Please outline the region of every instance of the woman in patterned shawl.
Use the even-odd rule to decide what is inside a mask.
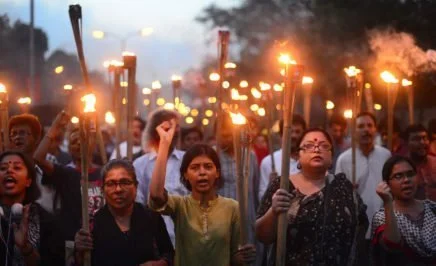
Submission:
[[[286,265],[350,265],[358,262],[356,245],[362,243],[368,224],[368,220],[365,211],[366,207],[359,196],[354,191],[351,182],[342,174],[332,175],[327,172],[332,163],[333,150],[331,137],[323,129],[311,129],[304,132],[298,144],[299,150],[299,167],[302,172],[289,176],[290,186],[288,191],[280,189],[280,178],[271,179],[268,189],[262,199],[258,212],[258,217],[256,223],[256,234],[259,240],[267,244],[275,244],[277,233],[278,214],[286,212],[288,217],[286,252]],[[269,259],[269,265],[274,265],[275,259]],[[275,256],[275,250],[273,249],[271,258]]]
[[[385,164],[382,171],[383,182],[378,185],[377,190],[378,195],[382,198],[384,207],[375,214],[372,221],[373,237],[372,235],[374,261],[376,265],[436,265],[436,203],[429,200],[421,201],[414,198],[417,187],[416,172],[416,167],[409,159],[399,156],[392,156]]]

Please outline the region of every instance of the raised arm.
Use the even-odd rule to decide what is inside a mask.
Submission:
[[[162,122],[156,129],[156,130],[159,135],[160,139],[159,146],[157,152],[157,156],[151,179],[149,190],[150,195],[150,199],[153,203],[155,207],[159,208],[165,205],[168,199],[164,189],[166,172],[166,168],[169,151],[171,144],[176,128],[177,124],[175,120]]]
[[[54,170],[54,166],[53,163],[47,160],[46,157],[50,146],[55,139],[55,138],[68,123],[70,117],[62,110],[56,117],[46,135],[43,137],[34,154],[34,158],[37,164],[41,167],[44,172],[48,174],[52,174]]]
[[[395,214],[394,215],[393,198],[389,187],[386,182],[382,182],[377,186],[376,191],[377,193],[383,201],[384,208],[385,214],[385,223],[386,227],[383,233],[381,240],[385,247],[387,246],[386,240],[398,244],[400,244],[402,240],[400,232],[398,226]]]

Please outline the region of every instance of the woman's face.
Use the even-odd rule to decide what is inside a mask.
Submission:
[[[389,178],[388,183],[391,189],[392,194],[395,199],[404,200],[409,200],[414,198],[417,188],[416,172],[414,171],[412,167],[408,162],[403,161],[396,164],[393,168],[391,174]]]
[[[14,197],[25,194],[27,188],[30,187],[32,180],[28,176],[28,170],[25,165],[23,160],[19,156],[15,155],[10,155],[5,157],[4,157],[0,163],[0,195]]]
[[[332,162],[332,153],[331,151],[332,147],[328,140],[323,133],[319,132],[311,132],[305,135],[300,145],[299,157],[299,161],[302,167],[302,169],[307,168],[317,168],[321,170],[325,171],[331,166]]]
[[[115,209],[125,209],[130,207],[134,202],[136,197],[137,189],[135,180],[128,173],[124,168],[120,167],[118,168],[114,168],[108,172],[104,181],[103,188],[105,199],[108,205]]]
[[[207,193],[215,189],[217,182],[219,178],[219,173],[213,161],[209,157],[205,155],[201,155],[194,158],[189,165],[185,173],[185,177],[189,182],[191,186],[193,191],[200,193]]]

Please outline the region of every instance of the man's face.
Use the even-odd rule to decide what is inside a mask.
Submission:
[[[424,157],[427,156],[428,151],[430,142],[429,141],[427,132],[423,131],[419,132],[415,132],[410,134],[408,140],[408,146],[410,153],[416,155],[420,157]]]
[[[298,142],[302,136],[302,135],[304,131],[303,126],[299,124],[293,124],[291,127],[291,152],[293,153],[298,152]]]
[[[12,148],[16,150],[20,151],[26,154],[33,154],[37,146],[37,141],[33,135],[32,134],[31,128],[29,125],[23,124],[21,125],[17,125],[13,126],[10,130],[10,135],[9,135]]]
[[[356,132],[359,144],[359,145],[363,145],[365,146],[370,145],[374,145],[374,138],[377,131],[375,124],[373,120],[370,116],[365,115],[365,116],[358,117],[356,120]]]
[[[338,124],[332,124],[330,127],[330,133],[333,138],[334,142],[341,142],[343,139],[345,135],[346,128]]]
[[[141,143],[142,133],[141,126],[142,126],[140,122],[136,120],[135,119],[132,123],[133,133],[133,139],[134,145],[139,146]]]
[[[222,150],[227,151],[233,151],[233,130],[231,126],[229,125],[224,125],[226,126],[222,126],[220,131],[221,139],[221,143],[219,143],[220,146]]]
[[[201,138],[199,133],[194,131],[192,132],[191,132],[185,136],[184,136],[182,145],[183,150],[187,150],[188,149],[195,144],[201,142]]]

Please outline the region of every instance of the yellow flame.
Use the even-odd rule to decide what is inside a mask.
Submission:
[[[236,125],[242,125],[246,124],[246,118],[240,113],[235,114],[235,113],[230,112],[231,120],[232,118],[232,123]]]
[[[198,109],[193,109],[191,110],[191,114],[193,117],[197,117],[199,114],[199,113]]]
[[[135,53],[127,51],[123,51],[122,54],[122,56],[135,56]]]
[[[242,80],[239,85],[241,88],[247,88],[249,85],[247,81],[246,80]]]
[[[159,98],[156,100],[156,104],[159,106],[163,106],[165,103],[166,102],[164,98]]]
[[[260,108],[257,110],[257,114],[262,117],[265,116],[266,112],[264,108]]]
[[[279,91],[277,92],[283,91],[283,86],[282,86],[279,84],[274,84],[273,88],[274,90],[275,91]]]
[[[349,66],[348,68],[344,68],[344,70],[347,75],[347,76],[351,77],[355,77],[356,76],[360,73],[361,73],[361,70],[359,69],[354,66]]]
[[[239,99],[237,100],[244,101],[248,100],[248,96],[246,95],[239,95]]]
[[[174,110],[175,108],[174,104],[172,103],[165,103],[163,107],[164,109],[169,110]]]
[[[114,116],[112,112],[109,111],[105,113],[105,121],[106,123],[111,125],[115,124],[116,121]]]
[[[282,109],[282,105],[281,104],[277,104],[276,107],[277,110],[281,110]]]
[[[73,89],[73,86],[70,84],[65,84],[63,87],[64,90],[68,91]]]
[[[259,99],[260,99],[262,95],[260,91],[256,88],[252,88],[251,90],[251,94],[252,94],[254,98]]]
[[[380,104],[374,104],[374,109],[378,111],[380,111],[382,109],[382,105]]]
[[[414,83],[411,81],[406,79],[402,79],[402,86],[407,87],[408,86],[410,86]]]
[[[326,102],[326,108],[327,110],[331,110],[335,108],[335,105],[332,101],[328,100]]]
[[[209,119],[205,118],[203,120],[202,118],[202,123],[205,127],[206,126],[209,124]]]
[[[70,119],[71,123],[75,124],[78,124],[79,122],[79,118],[75,116],[71,117],[71,121]]]
[[[30,97],[21,97],[23,98],[19,98],[17,101],[18,104],[31,104],[31,102],[32,102]]]
[[[353,117],[353,113],[351,109],[348,109],[344,111],[344,114],[343,114],[346,119],[351,119]]]
[[[212,117],[214,113],[212,110],[209,109],[205,111],[205,116],[208,117]]]
[[[150,104],[150,100],[148,99],[144,99],[143,103],[146,107],[147,106]]]
[[[122,99],[122,104],[125,105],[127,104],[127,100],[124,96]]]
[[[209,80],[213,81],[217,81],[220,80],[220,75],[217,73],[214,72],[209,75]]]
[[[146,87],[142,89],[142,94],[147,95],[151,94],[151,89]]]
[[[235,69],[237,66],[235,63],[231,62],[228,62],[223,66],[227,69]]]
[[[259,110],[259,105],[257,104],[253,104],[250,106],[250,110],[254,112],[257,112],[255,111]]]
[[[217,102],[217,98],[215,97],[209,97],[208,100],[208,102],[212,104]]]
[[[154,90],[158,90],[162,88],[162,86],[159,80],[155,80],[157,81],[153,81],[152,84],[152,89]]]
[[[64,71],[64,67],[62,66],[57,66],[54,70],[54,71],[56,74],[60,74]]]
[[[238,90],[233,88],[232,90],[231,88],[231,99],[234,100],[239,100],[239,94]]]
[[[280,75],[283,76],[287,75],[286,74],[286,70],[285,69],[281,69],[280,71]]]
[[[280,54],[279,58],[279,62],[283,64],[295,64],[293,65],[297,64],[295,60],[293,60],[289,54]]]
[[[222,86],[223,88],[228,89],[230,87],[230,83],[227,81],[223,81]]]
[[[370,83],[365,83],[365,87],[366,89],[370,89],[372,87]]]
[[[128,82],[126,81],[121,81],[120,84],[121,87],[128,87]]]
[[[263,81],[259,82],[259,86],[262,92],[263,91],[267,91],[271,89],[271,85],[269,83],[261,82]]]
[[[91,93],[86,95],[81,98],[81,101],[85,103],[85,106],[83,112],[87,113],[92,112],[96,112],[95,106],[96,104],[96,97],[95,95]]]
[[[93,37],[96,39],[103,39],[105,36],[105,32],[100,30],[94,30],[92,33]]]
[[[313,78],[305,76],[304,76],[302,80],[302,84],[313,84],[314,81]]]
[[[107,68],[111,66],[117,67],[121,67],[125,64],[123,62],[116,60],[106,60],[108,61],[104,61],[103,64],[104,67]]]
[[[194,122],[194,118],[192,117],[187,117],[186,116],[185,121],[187,124],[192,124]]]
[[[0,83],[0,93],[6,93],[7,92],[6,87],[4,84]]]
[[[383,80],[384,82],[389,83],[397,83],[399,82],[397,78],[391,73],[388,71],[383,71],[380,75],[380,76]]]
[[[181,81],[182,79],[182,77],[178,75],[172,75],[171,78],[172,81]]]

